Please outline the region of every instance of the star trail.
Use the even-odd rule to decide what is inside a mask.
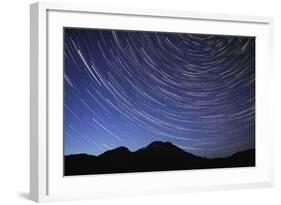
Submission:
[[[98,155],[106,151],[120,146],[124,146],[134,151],[147,145],[153,141],[168,141],[188,152],[201,156],[212,157],[227,156],[236,152],[255,147],[255,38],[253,37],[154,32],[91,29],[71,28],[64,28],[64,154],[84,153]]]

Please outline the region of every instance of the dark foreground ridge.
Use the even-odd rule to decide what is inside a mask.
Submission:
[[[65,176],[78,175],[100,174],[119,173],[155,171],[186,170],[193,169],[223,168],[236,167],[244,167],[255,166],[255,149],[251,149],[239,152],[225,158],[218,158],[210,159],[196,156],[183,150],[169,142],[165,142],[155,141],[147,146],[132,153],[127,147],[119,147],[115,149],[107,151],[98,156],[83,154],[68,155],[64,157],[64,172]]]

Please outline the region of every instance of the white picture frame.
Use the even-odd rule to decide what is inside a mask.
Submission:
[[[39,2],[31,5],[30,20],[30,126],[30,198],[38,202],[42,201],[65,200],[89,198],[123,196],[146,194],[168,193],[257,187],[268,187],[273,185],[273,166],[272,153],[273,141],[271,127],[271,113],[266,110],[268,104],[266,96],[270,87],[270,80],[273,74],[272,58],[273,42],[273,19],[269,17],[247,16],[177,11],[166,11],[131,9],[98,8],[94,5],[65,3],[55,3]],[[60,122],[62,118],[62,82],[60,78],[62,74],[62,30],[63,26],[74,27],[85,27],[112,28],[136,30],[179,31],[185,32],[242,35],[256,36],[256,131],[256,167],[225,169],[174,171],[159,173],[137,173],[73,177],[63,177],[62,168],[62,139],[60,135],[62,128]],[[188,30],[182,25],[190,25]]]

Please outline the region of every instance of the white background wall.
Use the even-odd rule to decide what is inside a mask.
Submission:
[[[27,0],[8,0],[1,1],[0,12],[0,83],[0,197],[0,204],[31,204],[32,202],[28,200],[29,184],[29,4],[35,2]],[[281,42],[279,37],[281,37],[281,6],[278,0],[212,0],[106,0],[99,1],[97,0],[91,0],[101,6],[143,8],[171,10],[180,10],[237,14],[256,15],[273,16],[275,21],[275,29],[274,33],[275,37],[275,71],[272,76],[275,86],[271,93],[272,106],[274,106],[274,120],[272,123],[275,136],[275,179],[276,183],[274,188],[228,191],[183,194],[140,197],[76,202],[67,202],[67,204],[167,204],[226,204],[230,205],[235,204],[281,204],[281,169],[280,162],[281,150],[280,145],[281,131],[281,65],[280,60]]]

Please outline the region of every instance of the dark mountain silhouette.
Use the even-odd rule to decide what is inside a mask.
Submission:
[[[183,150],[169,142],[156,141],[132,153],[127,147],[119,147],[113,150],[109,150],[98,156],[83,154],[68,155],[64,157],[64,171],[66,176],[75,175],[97,174],[116,173],[138,172],[151,171],[159,171],[180,170],[197,169],[218,168],[241,167],[255,166],[255,149],[252,149],[236,153],[228,157],[222,158],[216,158],[210,159],[197,156]]]

